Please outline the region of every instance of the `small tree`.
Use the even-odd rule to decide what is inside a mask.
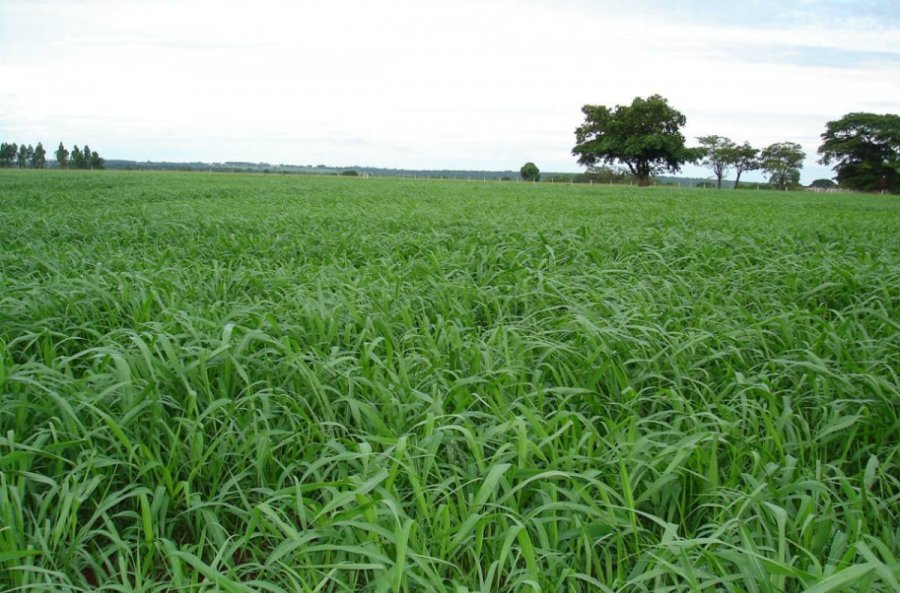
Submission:
[[[14,143],[0,143],[0,167],[7,168],[11,167],[17,156],[18,146]]]
[[[736,176],[734,186],[737,190],[742,172],[755,170],[760,168],[759,155],[759,150],[752,147],[746,140],[742,145],[734,145],[726,151],[726,157],[730,165],[734,168]]]
[[[669,105],[666,99],[657,94],[646,99],[635,98],[631,105],[617,106],[613,109],[600,105],[585,105],[581,108],[586,120],[575,132],[577,144],[572,151],[578,158],[578,163],[585,166],[592,166],[602,163],[612,164],[623,163],[635,178],[639,186],[649,186],[653,174],[665,171],[678,172],[684,163],[697,161],[703,155],[699,149],[690,149],[685,146],[685,139],[680,130],[687,121],[683,114]]]
[[[730,139],[715,135],[711,135],[698,138],[704,155],[701,164],[711,168],[716,178],[716,188],[720,190],[723,177],[728,170],[732,166],[733,152],[736,146]]]
[[[90,155],[90,168],[95,169],[105,169],[105,160],[99,156],[96,151],[92,151]]]
[[[81,150],[78,145],[74,145],[71,153],[70,168],[80,169],[84,168],[84,156]]]
[[[528,181],[540,181],[540,171],[538,167],[532,162],[528,162],[522,166],[520,170],[520,174],[523,180]]]
[[[27,168],[29,163],[29,159],[28,150],[24,144],[19,147],[17,159],[17,167],[21,169]]]
[[[583,174],[575,176],[575,183],[586,183],[621,184],[628,183],[631,178],[630,173],[625,169],[619,167],[615,168],[606,165],[590,166]]]
[[[769,183],[774,189],[785,190],[798,185],[800,177],[800,170],[806,155],[799,144],[791,142],[783,142],[770,145],[762,151],[760,157],[762,169],[769,174]]]
[[[46,152],[41,143],[39,142],[34,149],[33,154],[31,158],[31,166],[34,168],[41,169],[45,168],[46,164]]]
[[[82,150],[82,158],[83,156],[82,164],[80,168],[85,169],[91,169],[91,150],[89,145],[85,144]]]
[[[67,168],[69,163],[69,152],[64,146],[62,142],[60,142],[59,146],[55,153],[56,160],[60,168]]]

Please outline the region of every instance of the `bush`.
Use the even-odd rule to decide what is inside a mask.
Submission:
[[[632,180],[631,174],[626,170],[619,168],[614,168],[603,165],[599,166],[589,167],[586,172],[575,176],[575,183],[623,184],[628,183]]]
[[[832,180],[822,178],[824,179],[817,179],[812,182],[809,187],[819,189],[832,189],[837,188],[837,184]]]
[[[768,190],[773,188],[767,183],[743,182],[743,180],[737,188],[737,189],[746,190]]]

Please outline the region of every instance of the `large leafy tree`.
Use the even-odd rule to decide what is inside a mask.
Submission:
[[[769,184],[776,189],[788,189],[798,184],[803,161],[806,155],[799,144],[791,142],[783,142],[770,145],[761,151],[760,158],[760,168],[769,174]]]
[[[582,110],[585,117],[584,123],[576,129],[576,145],[572,151],[582,166],[593,166],[600,163],[625,165],[636,179],[639,186],[649,186],[651,175],[664,171],[677,172],[684,163],[695,161],[703,155],[696,149],[690,149],[685,146],[685,139],[680,130],[687,121],[683,114],[669,105],[667,100],[659,95],[654,95],[645,99],[638,97],[629,105],[619,105],[612,109],[602,105],[583,105]]]
[[[728,138],[716,135],[710,135],[697,138],[703,153],[702,165],[710,168],[715,176],[717,182],[716,187],[720,189],[722,184],[722,179],[732,165],[732,152],[736,145]]]
[[[826,123],[826,130],[821,136],[823,143],[818,149],[821,164],[833,166],[838,181],[841,185],[851,189],[887,191],[900,194],[900,116],[893,114],[856,113],[847,114],[838,120]]]
[[[540,171],[538,167],[532,162],[528,162],[520,168],[520,172],[521,178],[526,181],[540,181]]]

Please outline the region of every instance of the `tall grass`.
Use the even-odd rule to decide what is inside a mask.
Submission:
[[[14,591],[447,591],[725,591],[766,592],[897,591],[900,577],[900,398],[900,202],[893,198],[562,186],[189,174],[57,174],[51,171],[0,174],[0,589]]]

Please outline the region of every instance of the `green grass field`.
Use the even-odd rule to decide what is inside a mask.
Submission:
[[[517,592],[624,591],[897,592],[900,569],[900,201],[895,197],[499,183],[222,175],[7,171],[0,175],[0,591]]]

